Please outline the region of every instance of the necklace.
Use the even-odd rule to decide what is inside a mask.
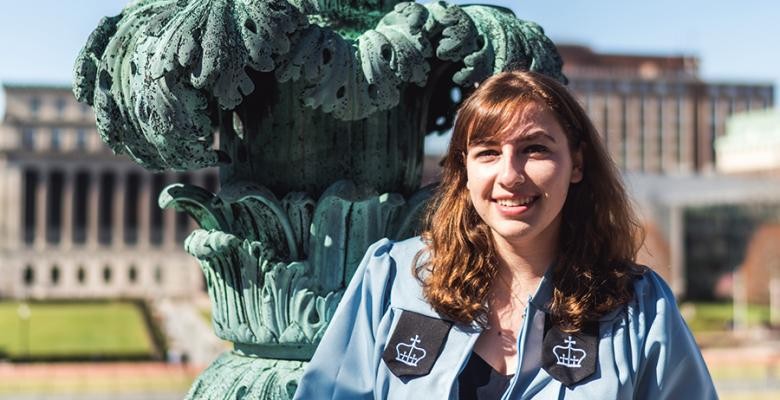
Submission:
[[[497,274],[499,279],[504,285],[509,292],[510,296],[513,298],[523,306],[527,306],[527,302],[522,300],[514,291],[512,287],[504,278],[499,271]]]
[[[504,278],[499,272],[498,277],[501,282],[506,288],[509,292],[510,296],[524,307],[528,306],[525,300],[524,302],[513,290],[511,286]],[[501,329],[496,329],[496,332],[499,337],[504,336],[501,331]],[[496,314],[497,318],[499,316]]]

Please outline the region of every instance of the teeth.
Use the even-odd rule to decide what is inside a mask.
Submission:
[[[528,205],[533,201],[534,197],[525,197],[527,198],[513,199],[505,199],[497,200],[497,202],[500,206],[513,207]]]

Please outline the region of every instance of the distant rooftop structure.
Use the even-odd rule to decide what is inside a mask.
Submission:
[[[754,174],[780,176],[780,109],[754,111],[736,114],[727,121],[725,136],[721,137],[716,141],[717,165],[717,171],[726,174]]]
[[[564,63],[563,72],[569,79],[569,87],[579,99],[603,138],[612,157],[623,171],[662,174],[710,173],[715,171],[716,157],[714,141],[725,134],[725,121],[734,113],[772,108],[774,104],[774,87],[772,83],[703,81],[699,75],[699,60],[696,56],[675,54],[665,55],[600,53],[581,45],[557,44]]]
[[[686,55],[617,54],[597,53],[587,46],[570,44],[559,44],[557,47],[564,61],[564,74],[569,75],[575,75],[582,78],[587,77],[593,78],[602,77],[614,78],[616,75],[649,80],[661,78],[687,80],[698,79],[699,69],[699,61],[697,57]]]

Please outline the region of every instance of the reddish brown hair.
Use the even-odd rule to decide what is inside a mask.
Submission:
[[[583,158],[583,180],[571,185],[563,207],[557,258],[552,276],[553,292],[550,311],[566,330],[578,330],[585,321],[595,319],[632,298],[632,278],[642,271],[633,263],[643,234],[630,205],[618,171],[586,113],[566,88],[551,78],[532,72],[506,72],[493,76],[482,83],[462,105],[457,114],[450,146],[443,162],[442,180],[429,206],[422,235],[431,257],[416,268],[417,277],[423,282],[426,299],[438,312],[458,322],[486,321],[487,299],[498,272],[497,258],[490,230],[474,210],[467,192],[465,157],[469,144],[505,134],[515,121],[523,108],[530,103],[540,103],[553,113],[566,134],[571,150],[581,149]]]

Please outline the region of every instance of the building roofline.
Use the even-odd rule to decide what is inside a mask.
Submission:
[[[1,83],[4,90],[24,90],[35,91],[58,90],[67,90],[72,91],[72,84],[68,83],[61,82],[49,83],[40,83],[18,82],[5,82],[5,81]]]

